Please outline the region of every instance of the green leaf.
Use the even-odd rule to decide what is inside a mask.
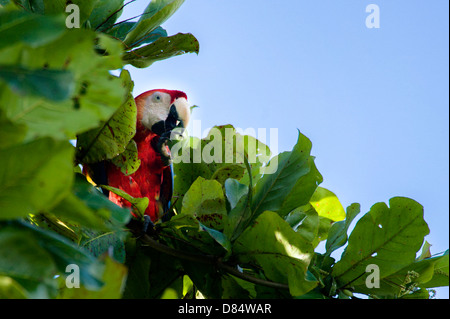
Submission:
[[[318,187],[311,198],[310,201],[311,204],[319,215],[319,216],[327,218],[333,221],[339,221],[344,220],[346,215],[343,207],[336,195],[332,192],[322,187]]]
[[[294,296],[299,296],[305,294],[316,286],[317,282],[308,281],[306,278],[306,271],[313,255],[313,249],[312,245],[300,236],[277,214],[273,212],[266,211],[257,218],[252,226],[246,229],[236,241],[233,246],[233,250],[240,263],[245,263],[254,262],[258,264],[266,277],[272,281],[289,285],[290,293]]]
[[[366,275],[366,267],[372,263],[379,267],[380,279],[384,278],[398,271],[404,267],[414,262],[416,253],[422,245],[424,236],[430,232],[423,218],[423,206],[411,199],[400,197],[395,197],[389,200],[390,208],[384,203],[378,203],[372,206],[369,212],[359,220],[349,238],[347,247],[343,254],[341,260],[333,267],[333,275],[341,287],[361,285],[365,285]]]
[[[0,274],[5,274],[17,278],[37,281],[49,278],[55,274],[57,270],[50,254],[43,249],[33,237],[29,236],[28,232],[22,230],[15,227],[10,226],[0,229]]]
[[[80,24],[83,24],[91,14],[95,4],[99,1],[97,0],[94,1],[90,0],[71,0],[69,3],[65,0],[43,0],[45,9],[45,15],[54,15],[62,13],[68,14],[65,11],[68,4],[74,4],[78,6],[80,15]]]
[[[80,268],[80,283],[90,289],[97,289],[101,287],[102,283],[100,279],[103,267],[99,261],[92,256],[86,251],[67,239],[53,232],[25,223],[19,223],[21,227],[29,232],[29,236],[33,237],[39,244],[43,248],[50,254],[57,268],[59,273],[65,274],[67,265],[72,264],[77,264]]]
[[[316,190],[318,185],[323,182],[323,178],[318,170],[314,162],[314,157],[310,156],[307,160],[308,161],[309,171],[308,173],[300,177],[292,189],[292,190],[286,197],[283,202],[281,208],[276,212],[282,217],[286,216],[290,212],[294,209],[301,206],[308,204],[312,196]]]
[[[199,139],[191,137],[185,141],[187,145],[182,142],[184,141],[178,142],[171,148],[173,160],[174,184],[174,190],[173,197],[175,201],[174,204],[177,211],[181,212],[182,203],[185,195],[191,186],[198,177],[202,177],[208,179],[211,177],[212,173],[208,165],[201,160],[201,143]]]
[[[110,74],[108,70],[118,68],[122,66],[120,55],[122,51],[120,42],[84,29],[75,29],[68,31],[61,37],[45,45],[34,48],[20,46],[0,51],[0,60],[4,61],[3,65],[33,70],[43,69],[56,70],[65,70],[73,75],[75,82],[75,89],[69,99],[57,102],[31,95],[19,95],[13,92],[6,84],[0,83],[0,108],[11,122],[26,125],[27,129],[26,140],[47,136],[61,140],[74,139],[75,135],[98,126],[100,122],[108,119],[126,100],[128,91],[119,78]],[[101,56],[94,51],[94,39],[99,38],[98,48],[108,50],[108,56]]]
[[[112,27],[108,32],[109,35],[122,41],[123,41],[129,31],[135,26],[136,22],[122,22]],[[139,40],[138,44],[141,45],[145,44],[152,43],[161,37],[167,37],[168,35],[166,30],[161,27],[159,27],[154,30]]]
[[[207,232],[214,240],[218,243],[229,253],[231,253],[231,243],[229,240],[223,233],[211,228],[207,227],[201,223],[199,221],[200,230]]]
[[[315,248],[319,242],[318,238],[319,232],[319,223],[320,223],[318,214],[310,204],[299,207],[291,212],[286,218],[286,222],[301,236],[308,242],[310,242]]]
[[[380,280],[380,288],[368,288],[364,285],[360,285],[354,286],[355,291],[367,294],[373,294],[379,297],[390,298],[410,298],[411,293],[415,292],[416,288],[430,288],[442,286],[448,286],[449,282],[448,277],[448,255],[446,256],[441,256],[413,262],[400,270]],[[445,266],[446,262],[447,275],[439,274],[441,266]]]
[[[231,209],[228,215],[227,221],[224,228],[224,234],[233,241],[240,236],[240,235],[251,221],[252,215],[251,206],[253,194],[251,190],[253,186],[252,170],[246,156],[244,158],[248,176],[248,187],[239,183],[239,185],[231,179],[225,184],[225,190],[230,203]]]
[[[132,65],[137,68],[145,68],[153,64],[154,62],[164,60],[169,58],[187,53],[199,53],[199,42],[192,34],[188,33],[188,34],[179,33],[172,36],[158,38],[155,42],[129,52],[124,55],[123,58],[124,63]]]
[[[224,185],[227,199],[230,204],[231,209],[233,209],[237,205],[239,201],[242,197],[247,195],[248,191],[248,186],[244,185],[240,183],[236,180],[232,178],[230,178],[225,181]]]
[[[339,221],[333,224],[329,230],[328,234],[328,238],[326,244],[326,255],[329,256],[332,252],[346,244],[348,239],[347,232],[349,227],[351,223],[354,219],[360,212],[360,204],[354,203],[347,208],[346,219],[343,221]]]
[[[25,222],[20,221],[18,222],[11,222],[8,226],[0,228],[0,273],[6,274],[17,280],[20,285],[26,289],[29,297],[49,298],[48,293],[56,293],[56,282],[53,276],[57,274],[65,274],[67,265],[72,264],[76,264],[80,269],[80,283],[91,289],[98,289],[102,284],[99,278],[101,276],[102,266],[93,257],[65,238],[52,232],[29,224]]]
[[[111,160],[112,163],[119,168],[124,175],[128,176],[136,172],[139,168],[141,162],[138,156],[138,151],[136,142],[132,138],[126,147],[125,151]]]
[[[433,255],[431,255],[431,251],[430,249],[432,245],[425,240],[424,244],[422,248],[422,251],[420,255],[417,259],[418,260],[422,260],[428,258],[429,258]]]
[[[105,185],[99,185],[99,187],[103,188],[113,193],[122,197],[126,200],[132,204],[133,208],[135,208],[134,212],[140,214],[139,218],[140,217],[144,216],[149,203],[149,198],[147,197],[140,198],[134,197],[131,196],[122,190],[120,189]]]
[[[0,274],[0,299],[27,299],[26,292],[23,287],[20,286],[15,280],[10,277],[6,276],[1,276]]]
[[[32,95],[55,101],[62,101],[68,99],[73,93],[75,85],[72,72],[65,70],[54,70],[44,69],[32,70],[17,66],[0,66],[0,79],[2,79],[14,90],[19,94]]]
[[[206,226],[218,230],[222,230],[224,226],[224,221],[227,216],[224,197],[221,184],[214,180],[206,180],[200,176],[191,186],[183,199],[183,205],[181,214],[192,215],[200,222]]]
[[[94,2],[94,6],[92,11],[88,19],[90,24],[92,28],[101,31],[107,29],[113,25],[120,16],[122,12],[121,8],[123,7],[124,0],[98,0]]]
[[[431,288],[436,287],[449,286],[449,256],[448,249],[443,256],[433,257],[435,258],[425,259],[426,260],[431,260],[429,259],[435,260],[432,277],[426,282],[420,284],[420,288]]]
[[[6,11],[0,12],[0,33],[2,36],[0,39],[0,50],[8,46],[12,46],[17,43],[21,42],[33,47],[44,45],[60,37],[64,33],[65,21],[63,16],[44,16],[36,14],[31,14],[24,11]]]
[[[243,165],[235,164],[230,164],[221,167],[217,169],[211,177],[211,179],[212,179],[216,180],[223,185],[227,179],[231,178],[240,180],[243,176],[245,171],[245,167]]]
[[[37,140],[33,142],[26,144],[14,146],[0,150],[0,219],[16,218],[36,213],[43,209],[50,209],[66,196],[71,187],[73,178],[73,169],[72,165],[73,147],[67,142],[57,142],[48,138]]]
[[[77,160],[82,163],[94,163],[113,158],[124,152],[129,144],[136,131],[136,121],[137,111],[133,96],[129,94],[127,101],[115,112],[113,116],[100,127],[89,131],[78,136],[77,143]],[[121,78],[123,82],[123,86],[128,89],[132,89],[132,84],[128,70],[123,70],[121,74]]]
[[[65,299],[119,299],[122,297],[122,293],[125,283],[127,272],[127,268],[122,264],[115,261],[107,255],[105,258],[105,268],[103,272],[102,280],[104,284],[99,290],[90,290],[83,286],[77,289],[61,288],[58,298]]]
[[[13,122],[6,118],[3,111],[0,108],[0,149],[9,147],[19,143],[23,141],[25,137],[27,128],[26,125],[22,124],[13,123]]]
[[[84,227],[88,227],[97,230],[117,230],[124,226],[130,220],[130,213],[128,209],[122,208],[109,201],[106,197],[89,183],[86,180],[84,176],[80,174],[76,174],[72,192],[50,211],[55,215],[55,216],[75,222]]]
[[[303,135],[299,132],[298,140],[292,151],[288,152],[284,152],[273,158],[268,164],[277,166],[276,172],[269,174],[264,174],[262,178],[256,183],[253,200],[252,209],[255,218],[265,210],[278,211],[286,198],[293,189],[299,179],[309,173],[310,167],[308,160],[310,156],[311,142]]]
[[[128,268],[128,274],[122,298],[127,299],[137,299],[150,298],[150,285],[149,281],[151,260],[149,256],[137,240],[136,238],[129,237],[126,242],[126,262],[125,264]]]
[[[137,43],[139,43],[141,39],[154,30],[163,23],[177,11],[179,7],[183,4],[184,0],[152,0],[146,8],[142,14],[139,20],[132,30],[128,34],[123,42],[129,47],[133,46]]]

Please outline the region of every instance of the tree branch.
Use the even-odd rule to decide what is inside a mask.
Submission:
[[[175,257],[194,262],[212,265],[217,267],[217,268],[221,269],[234,276],[249,282],[260,285],[277,289],[289,289],[288,285],[257,278],[248,274],[239,271],[239,270],[232,266],[223,262],[218,258],[214,256],[210,255],[203,255],[195,254],[184,251],[179,250],[172,248],[160,243],[146,234],[139,237],[139,238],[143,243],[152,248],[158,251]]]

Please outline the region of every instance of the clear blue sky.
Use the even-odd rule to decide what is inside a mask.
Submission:
[[[423,205],[431,233],[426,238],[432,245],[432,253],[444,252],[449,245],[449,4],[443,0],[369,0],[276,1],[272,0],[188,0],[163,26],[171,34],[192,32],[200,42],[200,55],[190,54],[155,63],[150,68],[141,70],[130,68],[135,84],[135,95],[153,88],[179,89],[186,92],[191,103],[201,106],[194,113],[194,119],[201,119],[203,129],[216,125],[229,123],[242,128],[278,128],[278,152],[290,150],[297,140],[297,129],[311,139],[318,169],[324,177],[323,186],[335,192],[344,206],[359,202],[365,214],[375,202],[387,202],[393,196],[411,197]],[[367,4],[376,3],[380,9],[380,29],[368,29],[365,24]],[[128,6],[120,20],[142,13],[149,0],[138,0]],[[448,288],[438,290],[438,298],[448,298]]]

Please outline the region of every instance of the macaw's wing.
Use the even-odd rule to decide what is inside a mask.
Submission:
[[[83,173],[92,184],[99,185],[108,185],[108,181],[107,168],[106,162],[102,161],[102,162],[87,164],[83,165]],[[102,188],[102,191],[104,195],[108,197],[110,192]]]
[[[160,200],[162,204],[163,208],[163,221],[165,221],[169,219],[170,218],[169,213],[173,191],[174,180],[173,175],[173,165],[172,165],[165,167],[163,170],[161,187],[160,196]]]

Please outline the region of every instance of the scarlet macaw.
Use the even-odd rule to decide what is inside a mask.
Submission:
[[[175,90],[156,89],[145,92],[136,97],[137,115],[136,133],[133,138],[137,145],[138,157],[141,161],[140,166],[136,172],[128,176],[124,175],[113,163],[109,162],[104,163],[106,181],[106,185],[121,189],[133,197],[146,197],[150,200],[145,213],[153,222],[159,219],[168,211],[173,190],[173,174],[170,151],[167,145],[169,139],[175,128],[183,129],[187,126],[190,115],[190,111],[187,101],[187,97],[184,92]],[[131,207],[131,203],[110,191],[109,199],[120,206],[125,207]],[[98,184],[102,184],[97,181],[99,175],[96,171],[92,179]],[[180,129],[175,130],[180,134]]]

